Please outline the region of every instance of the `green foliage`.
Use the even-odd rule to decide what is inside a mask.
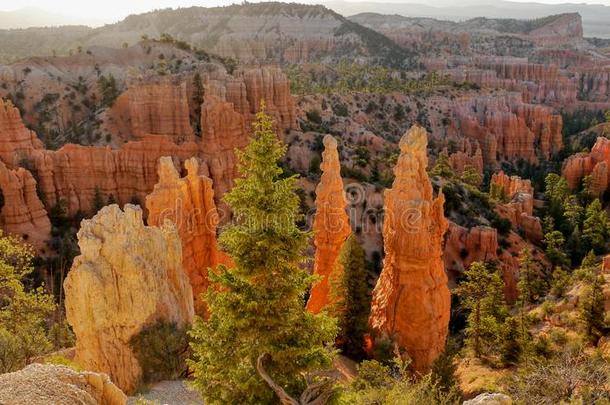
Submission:
[[[205,91],[200,74],[196,72],[193,78],[193,96],[194,114],[192,120],[194,126],[194,130],[196,135],[201,136],[201,107],[203,103],[204,99]]]
[[[314,154],[311,159],[309,166],[309,170],[308,171],[310,176],[315,177],[319,176],[321,174],[321,170],[320,165],[321,165],[321,161],[320,157],[316,154]]]
[[[108,76],[101,75],[98,79],[98,88],[101,95],[101,107],[111,107],[118,96],[119,96],[120,92],[118,88],[116,80],[113,75],[109,74]]]
[[[461,281],[454,291],[461,301],[464,308],[470,311],[467,320],[466,334],[467,338],[467,345],[471,347],[476,357],[480,357],[485,353],[496,349],[500,337],[502,324],[507,315],[507,311],[504,301],[503,282],[498,272],[490,270],[484,263],[474,262],[464,274],[465,279]]]
[[[609,226],[607,213],[603,210],[599,199],[596,199],[588,205],[586,209],[585,218],[583,225],[582,239],[587,250],[592,249],[594,250],[596,254],[602,254],[606,252],[606,241],[609,237]]]
[[[430,173],[433,176],[437,176],[449,179],[453,177],[453,170],[449,164],[448,157],[446,153],[441,153],[436,160],[435,164]]]
[[[520,266],[519,279],[517,286],[519,293],[519,300],[524,304],[530,304],[536,301],[546,293],[546,284],[534,261],[531,249],[529,248],[524,248],[520,254]]]
[[[553,265],[558,266],[566,265],[568,263],[568,259],[566,254],[564,248],[565,239],[563,235],[560,231],[553,231],[544,235],[545,253],[547,258]]]
[[[479,173],[476,168],[470,165],[466,165],[463,170],[461,176],[461,180],[465,183],[472,186],[476,186],[481,185],[482,177]]]
[[[186,374],[186,360],[189,355],[189,347],[186,329],[177,326],[176,324],[162,321],[157,322],[145,328],[130,339],[130,345],[143,370],[143,383],[149,383],[164,380],[174,380]]]
[[[329,314],[338,319],[339,335],[344,353],[352,357],[361,358],[365,355],[363,348],[364,344],[364,337],[368,329],[368,318],[370,310],[370,301],[367,280],[367,272],[365,252],[354,235],[350,235],[342,247],[339,257],[339,263],[343,270],[340,278],[330,276],[331,295],[333,303]]]
[[[610,123],[610,110],[606,110],[608,111],[605,111],[604,116],[607,123]]]
[[[570,275],[564,270],[560,267],[556,267],[552,274],[551,289],[551,293],[557,297],[560,298],[564,296],[570,284]]]
[[[34,255],[31,248],[12,236],[5,236],[0,233],[0,373],[15,371],[23,367],[27,359],[45,352],[52,347],[46,331],[46,320],[55,308],[51,294],[46,293],[43,286],[36,288],[31,288],[29,278],[33,271],[32,262]]]
[[[518,364],[522,354],[522,349],[519,322],[515,317],[508,317],[504,324],[502,337],[501,359],[503,364],[508,366]]]
[[[394,367],[385,366],[378,362],[374,361],[363,361],[358,367],[358,375],[340,394],[337,403],[342,404],[374,405],[379,404],[395,404],[408,405],[431,404],[440,405],[457,404],[461,402],[458,395],[453,390],[447,391],[442,388],[431,374],[426,375],[417,381],[407,371],[405,364],[396,359]]]
[[[597,343],[600,337],[603,336],[607,326],[604,319],[605,315],[604,305],[605,299],[603,290],[604,282],[604,278],[600,275],[596,275],[592,283],[588,287],[579,304],[579,311],[580,319],[585,329],[585,334],[593,343]]]
[[[342,61],[332,68],[322,72],[318,72],[314,75],[303,70],[301,66],[294,66],[286,70],[291,84],[291,93],[299,95],[324,94],[350,94],[355,93],[386,94],[396,91],[408,94],[418,94],[430,92],[441,87],[449,85],[449,78],[435,73],[429,73],[417,79],[407,79],[393,73],[394,71],[384,66],[363,64],[346,61]],[[376,109],[375,105],[371,105],[370,109]],[[399,111],[398,116],[402,115]]]
[[[235,180],[235,187],[224,197],[234,214],[234,221],[225,227],[220,237],[220,244],[234,259],[236,265],[230,269],[220,265],[216,272],[209,271],[210,287],[206,293],[209,315],[208,321],[197,319],[191,333],[194,358],[190,363],[195,375],[194,384],[202,394],[206,403],[269,403],[274,401],[274,393],[258,375],[255,369],[256,359],[263,354],[269,354],[269,359],[265,367],[271,378],[293,396],[305,388],[304,373],[330,365],[331,353],[327,345],[333,343],[337,330],[334,320],[323,314],[313,315],[304,309],[304,295],[313,279],[300,265],[304,259],[302,252],[308,245],[309,234],[298,228],[300,200],[296,192],[296,178],[284,176],[278,162],[287,150],[273,132],[272,120],[263,110],[256,115],[253,140],[239,155],[241,177]]]
[[[95,214],[105,206],[105,203],[104,198],[100,189],[97,185],[95,188],[93,202],[92,201],[93,213]]]

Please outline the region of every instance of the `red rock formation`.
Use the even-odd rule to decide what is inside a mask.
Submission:
[[[209,168],[210,176],[213,180],[219,209],[224,212],[226,208],[226,204],[220,200],[221,196],[232,188],[234,178],[238,176],[237,159],[234,151],[245,147],[249,143],[249,138],[245,123],[244,115],[235,111],[233,104],[222,101],[213,95],[206,95],[202,109],[201,117],[202,139],[201,155]]]
[[[11,102],[0,99],[0,161],[4,162],[9,168],[15,168],[20,162],[20,160],[30,154],[33,149],[41,149],[43,145],[34,132],[26,128],[22,121],[19,110],[13,106]]]
[[[98,189],[105,201],[111,197],[120,204],[136,201],[142,202],[157,181],[157,164],[160,157],[169,155],[181,160],[197,155],[199,148],[197,144],[188,142],[178,145],[162,136],[152,136],[139,141],[126,143],[120,150],[113,150],[108,147],[92,147],[69,144],[56,151],[37,151],[31,156],[40,178],[40,187],[46,197],[48,206],[52,206],[62,200],[66,202],[68,213],[72,215],[79,211],[87,213],[92,211],[95,193]]]
[[[526,247],[533,247],[514,232],[511,232],[503,237],[508,248],[500,249],[497,230],[486,226],[476,226],[469,229],[450,222],[445,241],[444,252],[444,264],[451,284],[455,285],[457,277],[474,262],[496,262],[500,264],[504,283],[504,292],[506,300],[512,303],[517,297],[517,284],[519,276],[519,254]],[[534,258],[544,261],[543,255],[538,249],[534,248]]]
[[[114,383],[128,394],[134,392],[141,382],[142,366],[131,348],[130,340],[144,329],[158,321],[174,323],[182,328],[192,322],[194,316],[192,291],[187,276],[182,267],[182,255],[180,239],[174,225],[167,223],[161,228],[145,226],[142,219],[142,211],[139,207],[127,204],[123,213],[117,205],[106,206],[91,219],[82,222],[78,237],[81,254],[75,258],[71,270],[64,282],[66,315],[76,337],[76,348],[75,361],[86,369],[108,374]]]
[[[579,94],[582,94],[583,99],[596,102],[610,102],[610,68],[606,67],[606,68],[589,69],[576,73],[576,80],[579,86]]]
[[[448,161],[450,166],[456,173],[461,174],[466,166],[471,166],[483,177],[483,168],[484,168],[482,152],[480,146],[475,142],[473,146],[468,139],[463,139],[461,143],[461,147],[455,152],[448,156]]]
[[[167,219],[176,225],[182,244],[182,258],[183,266],[189,278],[194,296],[196,312],[201,315],[205,315],[205,307],[202,295],[207,289],[208,283],[208,268],[213,269],[219,264],[231,265],[229,257],[219,250],[216,238],[216,232],[218,221],[218,216],[214,202],[214,193],[211,180],[207,177],[199,174],[199,162],[195,157],[184,162],[188,176],[181,178],[175,167],[171,157],[161,157],[158,168],[159,181],[154,187],[153,192],[146,197],[146,207],[148,211],[148,225],[162,226]]]
[[[389,336],[401,347],[405,347],[413,361],[413,368],[418,371],[427,371],[438,355],[443,351],[448,330],[450,296],[442,256],[442,243],[447,224],[443,211],[444,198],[442,194],[434,198],[431,184],[426,172],[427,164],[426,148],[427,144],[427,132],[422,127],[412,127],[400,141],[401,153],[395,168],[396,178],[391,189],[385,191],[384,247],[386,252],[384,267],[373,293],[372,307],[369,323],[375,338]]]
[[[330,273],[336,271],[342,273],[341,265],[338,261],[340,251],[345,241],[351,232],[348,216],[345,209],[347,204],[340,172],[340,163],[337,148],[337,142],[331,135],[326,135],[323,140],[325,148],[323,153],[321,166],[322,172],[321,180],[316,189],[316,212],[313,225],[314,239],[314,244],[316,248],[314,267],[314,274],[322,278],[312,287],[311,294],[307,304],[307,309],[313,313],[318,313],[331,302],[329,279]]]
[[[131,124],[132,135],[138,139],[148,135],[165,135],[178,142],[193,140],[194,135],[189,118],[189,108],[185,82],[175,82],[170,79],[166,79],[156,83],[141,83],[130,86],[127,92],[129,103],[129,113]]]
[[[561,116],[552,114],[549,108],[537,105],[525,104],[521,101],[519,96],[514,94],[509,94],[502,96],[485,96],[462,100],[456,106],[455,112],[460,131],[468,138],[478,142],[481,147],[485,164],[495,166],[500,161],[522,159],[532,163],[537,162],[538,158],[548,159],[551,154],[560,151],[562,143],[561,136],[562,121]]]
[[[523,230],[528,240],[537,243],[541,241],[543,236],[541,220],[533,215],[534,202],[532,185],[530,180],[524,180],[517,176],[508,176],[502,171],[492,175],[491,182],[492,187],[497,187],[499,192],[508,199],[509,203],[497,203],[495,208],[497,213],[502,217],[508,219],[514,226]]]
[[[19,236],[36,248],[39,254],[44,254],[46,250],[46,241],[50,240],[51,225],[45,209],[37,194],[36,182],[31,173],[22,167],[14,170],[8,169],[0,160],[0,189],[3,199],[3,203],[0,207],[0,225],[7,233]]]
[[[569,157],[564,161],[562,169],[562,175],[566,180],[570,189],[577,189],[581,184],[583,177],[591,175],[592,179],[591,185],[593,193],[600,195],[607,190],[610,183],[610,174],[608,169],[610,165],[610,140],[604,137],[598,137],[597,140],[590,153],[578,153]]]

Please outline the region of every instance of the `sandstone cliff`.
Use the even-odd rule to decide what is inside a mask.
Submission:
[[[338,272],[333,274],[342,274],[342,269],[338,259],[340,251],[345,241],[351,232],[349,220],[346,210],[347,203],[340,173],[340,163],[337,148],[337,142],[331,135],[326,135],[323,141],[325,149],[323,153],[321,166],[322,174],[320,182],[316,188],[316,212],[313,225],[315,251],[314,274],[322,278],[312,288],[310,297],[307,304],[307,308],[310,312],[317,313],[333,302],[330,292],[329,275],[333,272]]]
[[[175,224],[182,243],[182,261],[184,269],[188,276],[193,292],[196,312],[204,316],[205,310],[204,300],[201,294],[207,290],[208,282],[208,268],[214,269],[220,263],[230,265],[231,261],[228,256],[219,250],[216,238],[218,215],[214,202],[214,193],[211,180],[207,177],[199,174],[199,161],[195,158],[188,159],[185,163],[187,173],[186,177],[181,178],[175,167],[171,157],[161,157],[158,169],[159,181],[154,187],[153,192],[146,197],[146,207],[148,211],[147,224],[160,227],[168,220]]]
[[[141,208],[127,204],[123,213],[116,204],[104,208],[90,220],[84,220],[78,233],[81,255],[75,258],[72,268],[64,282],[66,315],[77,339],[75,360],[86,369],[106,373],[124,392],[131,393],[138,387],[143,371],[128,342],[145,327],[159,320],[170,322],[183,326],[191,322],[194,314],[192,292],[187,276],[182,267],[182,254],[180,240],[174,226],[166,225],[161,228],[143,226]]]
[[[395,179],[392,188],[385,191],[385,220],[383,229],[385,253],[384,267],[373,293],[372,307],[369,323],[375,337],[387,336],[406,349],[413,361],[413,368],[418,371],[427,371],[438,355],[443,351],[448,331],[450,296],[442,256],[442,243],[447,224],[443,211],[444,196],[434,198],[431,184],[426,172],[427,164],[426,148],[428,136],[422,127],[413,127],[402,137],[400,144],[401,153],[395,168]]]

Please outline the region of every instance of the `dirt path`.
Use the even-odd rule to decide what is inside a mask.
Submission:
[[[134,405],[139,398],[150,402],[148,403],[163,405],[195,405],[204,404],[198,393],[191,388],[185,380],[176,380],[174,381],[162,381],[151,386],[148,391],[129,398],[128,405]]]

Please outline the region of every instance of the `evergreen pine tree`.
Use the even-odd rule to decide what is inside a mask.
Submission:
[[[342,342],[343,350],[346,354],[356,358],[362,358],[364,354],[364,337],[368,329],[368,317],[370,310],[370,301],[367,280],[367,272],[365,252],[354,235],[350,235],[344,244],[340,252],[339,261],[343,269],[342,276],[337,281],[332,272],[330,277],[331,295],[334,301],[329,313],[338,319],[339,333]]]
[[[194,126],[196,136],[201,136],[201,110],[204,99],[205,91],[200,74],[196,72],[193,78],[193,94],[194,116],[191,118]]]
[[[582,239],[585,245],[586,249],[593,249],[596,254],[602,254],[606,252],[605,245],[609,235],[609,230],[608,217],[606,213],[602,208],[601,203],[599,199],[596,199],[588,205],[586,210],[585,219],[583,224]]]
[[[564,250],[565,239],[563,235],[560,231],[554,231],[547,233],[544,237],[544,242],[546,246],[545,253],[547,258],[553,265],[558,266],[556,265],[562,266],[568,264],[568,258]]]
[[[470,311],[467,321],[466,333],[468,345],[473,349],[475,357],[481,357],[484,352],[494,347],[500,336],[502,323],[506,314],[506,308],[503,301],[503,283],[498,273],[489,270],[485,264],[475,261],[464,274],[466,278],[456,287],[455,292],[461,300],[463,306]]]
[[[604,305],[605,299],[603,290],[604,282],[604,278],[600,275],[596,275],[583,297],[580,306],[580,318],[585,328],[585,332],[588,338],[595,344],[604,333],[606,327],[605,322],[605,314]]]
[[[503,331],[503,337],[501,353],[501,360],[506,365],[514,365],[519,362],[522,352],[522,346],[520,336],[520,327],[519,322],[515,317],[510,317],[505,320]]]
[[[430,173],[433,176],[437,176],[449,179],[453,177],[453,169],[450,167],[447,154],[445,153],[440,153],[437,158],[433,167]]]
[[[278,164],[286,149],[273,132],[272,120],[263,110],[256,115],[254,136],[251,142],[239,155],[241,177],[235,180],[235,187],[224,197],[234,213],[234,221],[224,229],[220,237],[220,245],[234,258],[235,266],[231,268],[220,266],[216,272],[209,270],[210,286],[206,294],[209,316],[207,321],[197,319],[191,331],[193,355],[194,384],[202,394],[206,403],[272,403],[277,401],[273,392],[257,374],[255,367],[258,357],[267,353],[265,368],[273,380],[291,395],[299,394],[305,385],[303,373],[328,365],[332,356],[324,345],[333,343],[337,328],[333,320],[325,315],[314,315],[305,311],[304,296],[313,279],[300,265],[305,259],[302,253],[308,244],[309,234],[300,230],[295,224],[300,218],[295,176],[286,177]]]
[[[99,187],[96,186],[94,192],[94,196],[92,204],[93,213],[95,214],[96,213],[105,206],[105,204],[103,196],[101,191]]]
[[[536,267],[532,253],[531,248],[524,248],[521,252],[519,260],[520,262],[520,268],[519,279],[517,286],[519,293],[519,299],[524,305],[533,303],[541,296],[545,294],[545,284],[540,273]]]
[[[482,177],[476,169],[476,168],[471,165],[466,165],[462,171],[461,180],[465,183],[475,187],[479,185],[482,181]]]

